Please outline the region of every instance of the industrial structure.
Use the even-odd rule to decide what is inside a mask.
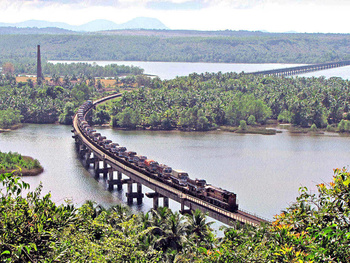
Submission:
[[[42,71],[41,60],[40,45],[38,45],[37,48],[37,83],[41,83],[44,78],[43,77]]]

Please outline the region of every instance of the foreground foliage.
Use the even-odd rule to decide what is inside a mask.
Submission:
[[[301,192],[295,203],[276,218],[273,223],[254,227],[237,224],[231,228],[226,227],[223,239],[216,237],[204,215],[198,210],[191,215],[183,216],[166,208],[160,208],[146,213],[132,214],[127,207],[119,205],[106,209],[89,201],[81,207],[76,208],[69,204],[57,205],[51,201],[50,194],[42,195],[41,185],[33,192],[28,191],[30,186],[12,174],[2,174],[0,179],[3,186],[0,192],[0,261],[5,262],[177,262],[350,262],[350,173],[346,170],[335,169],[333,181],[327,185],[321,184],[317,185],[318,193],[309,194],[306,188],[301,188]],[[28,193],[23,197],[23,189]]]

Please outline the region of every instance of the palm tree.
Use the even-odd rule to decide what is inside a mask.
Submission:
[[[34,87],[34,83],[33,83],[32,79],[28,78],[27,81],[28,84],[31,89]]]
[[[85,204],[85,209],[81,210],[83,211],[87,214],[88,213],[90,215],[92,219],[94,219],[100,215],[103,211],[107,211],[106,210],[103,206],[99,205],[96,205],[96,202],[88,200]]]
[[[151,223],[153,227],[154,226],[161,228],[166,224],[166,220],[172,213],[172,212],[169,208],[165,207],[159,207],[156,209],[152,209],[152,219]]]
[[[51,79],[49,80],[52,81],[56,86],[59,85],[60,85],[60,78],[57,74],[53,74]]]
[[[64,84],[66,87],[70,85],[71,78],[67,75],[66,75],[63,80]]]
[[[154,244],[155,248],[163,251],[167,251],[168,249],[173,250],[180,251],[183,247],[187,240],[186,235],[186,228],[183,222],[183,217],[177,212],[170,214],[166,219],[161,234],[157,239]]]
[[[190,240],[197,245],[199,245],[207,247],[212,247],[214,243],[214,236],[212,232],[213,230],[210,226],[215,222],[207,222],[207,219],[205,214],[200,211],[201,210],[196,209],[195,211],[190,214],[186,214],[185,217],[187,219],[186,226],[186,230]]]
[[[129,219],[132,215],[132,213],[130,209],[126,206],[121,204],[116,204],[118,205],[113,206],[110,208],[108,210],[110,218],[110,223],[113,227],[114,226],[119,223],[123,222]]]

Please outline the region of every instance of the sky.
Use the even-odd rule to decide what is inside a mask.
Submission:
[[[292,31],[304,33],[320,32],[325,33],[350,33],[348,17],[350,13],[350,0],[201,0],[82,0],[0,0],[0,22],[11,23],[20,22],[33,19],[54,22],[63,22],[73,25],[80,25],[98,19],[104,19],[119,23],[124,23],[136,17],[150,17],[158,19],[171,29],[212,30],[246,30],[253,31],[286,32]]]

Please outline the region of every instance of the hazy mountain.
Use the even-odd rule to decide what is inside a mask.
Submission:
[[[22,22],[16,23],[0,23],[0,27],[7,27],[30,28],[53,28],[53,27],[67,30],[91,32],[118,29],[168,29],[162,22],[155,18],[142,17],[138,17],[131,20],[125,23],[117,24],[111,21],[105,20],[95,20],[79,26],[70,25],[66,23],[58,22],[52,22],[37,20],[30,20]]]
[[[95,20],[82,25],[76,27],[75,31],[81,31],[92,32],[106,30],[118,29],[119,27],[119,25],[111,21],[107,20],[102,20]]]
[[[58,22],[51,22],[39,20],[30,20],[26,21],[17,23],[0,23],[0,27],[9,27],[28,28],[59,28],[69,30],[73,30],[74,26],[69,25],[69,24]]]
[[[0,25],[0,35],[5,35],[13,34],[11,35],[17,34],[15,35],[32,34],[71,34],[75,32],[69,30],[53,27],[40,28],[34,27],[19,28],[17,27],[1,27]]]
[[[119,25],[119,29],[168,29],[161,21],[155,18],[141,17],[137,17],[139,18],[135,18],[125,23]]]

